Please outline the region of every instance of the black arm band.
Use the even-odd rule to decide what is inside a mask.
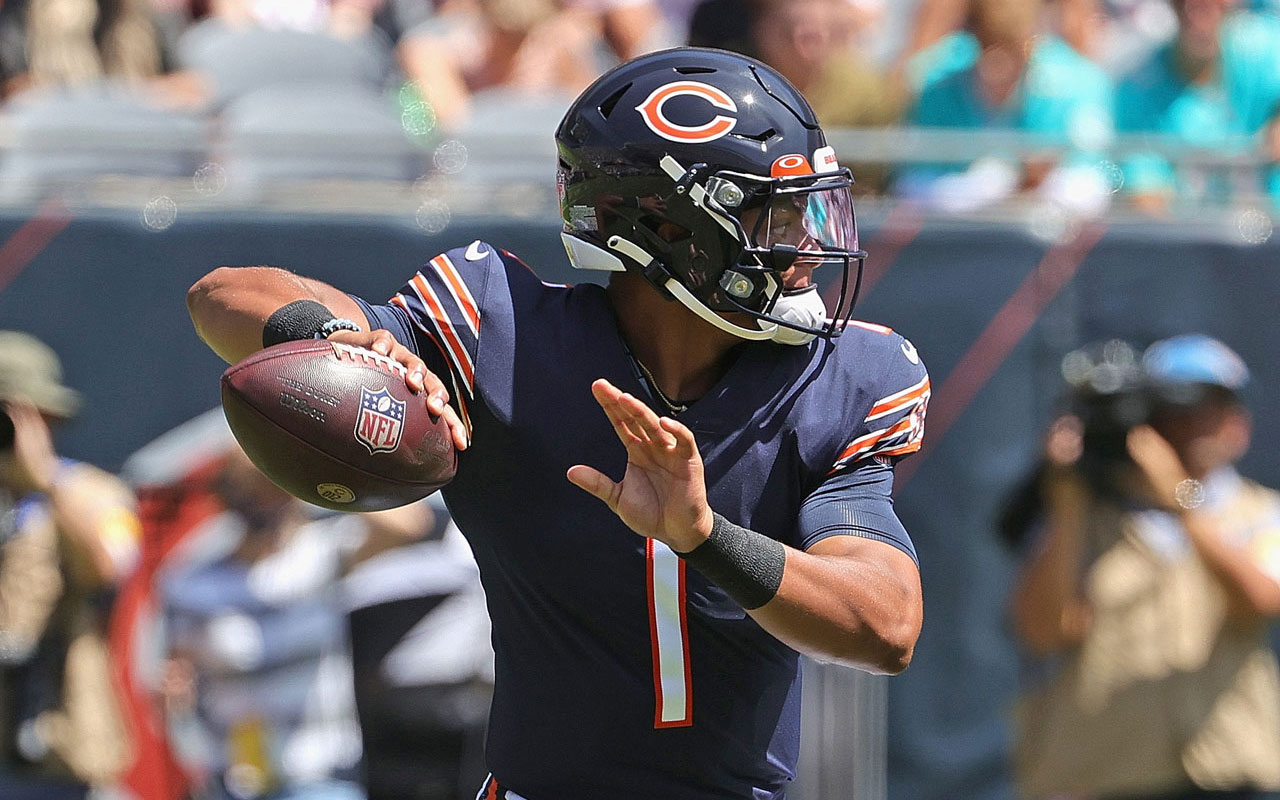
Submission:
[[[283,342],[314,338],[324,324],[336,317],[325,305],[313,300],[302,299],[290,303],[276,310],[264,324],[262,337],[263,347],[269,347]]]
[[[708,539],[693,550],[679,555],[722,589],[745,609],[750,610],[763,606],[775,596],[781,582],[785,564],[785,548],[783,544],[764,535],[737,525],[714,513],[712,530]]]

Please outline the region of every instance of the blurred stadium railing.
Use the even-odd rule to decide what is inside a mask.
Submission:
[[[350,84],[312,83],[273,84],[236,97],[211,115],[161,109],[125,87],[112,84],[24,93],[0,109],[0,205],[32,204],[53,196],[73,205],[113,207],[135,205],[163,195],[182,209],[255,207],[340,213],[410,213],[431,215],[506,214],[524,217],[554,214],[555,130],[566,98],[531,98],[494,93],[479,98],[467,127],[445,136],[410,86],[380,95]],[[1069,142],[1010,131],[905,128],[833,129],[829,138],[844,163],[885,171],[933,163],[972,163],[982,159],[1050,162],[1067,151],[1091,153],[1110,193],[1122,195],[1124,160],[1141,152],[1169,159],[1190,190],[1170,211],[1197,214],[1202,208],[1250,204],[1272,206],[1262,189],[1266,162],[1258,138],[1239,136],[1202,148],[1162,135],[1120,136],[1085,131]],[[1025,198],[982,205],[980,214],[1008,214],[1025,205]],[[1103,204],[1123,217],[1124,203]],[[871,204],[893,201],[887,197],[863,200]]]

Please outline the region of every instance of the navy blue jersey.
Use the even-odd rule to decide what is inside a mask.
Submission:
[[[661,544],[633,533],[603,504],[565,479],[570,465],[591,464],[618,480],[625,470],[626,453],[589,388],[600,377],[639,397],[649,397],[619,332],[606,291],[600,286],[544,284],[515,257],[479,242],[434,258],[385,307],[362,304],[373,322],[392,331],[448,381],[474,439],[444,493],[450,511],[475,550],[492,619],[497,675],[487,750],[488,767],[502,784],[529,800],[782,798],[799,754],[799,655],[757,625],[733,600]],[[801,549],[828,535],[874,536],[914,554],[887,497],[892,462],[920,447],[929,379],[911,344],[885,327],[854,324],[834,343],[820,340],[803,347],[743,342],[721,382],[677,417],[694,432],[705,466],[709,503],[727,519]]]

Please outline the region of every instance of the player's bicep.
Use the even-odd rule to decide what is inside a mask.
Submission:
[[[861,463],[857,468],[846,470],[830,477],[802,503],[798,520],[798,547],[811,553],[816,544],[832,537],[848,536],[880,542],[897,549],[918,563],[914,545],[894,509],[892,496],[893,468],[875,459]]]

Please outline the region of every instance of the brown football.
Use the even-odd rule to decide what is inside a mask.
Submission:
[[[222,406],[231,430],[251,460],[278,486],[304,501],[339,511],[375,511],[416,501],[447,484],[455,474],[457,457],[446,422],[428,412],[424,395],[413,393],[405,383],[405,369],[398,363],[367,349],[321,340],[301,340],[268,347],[227,368],[221,379]]]

